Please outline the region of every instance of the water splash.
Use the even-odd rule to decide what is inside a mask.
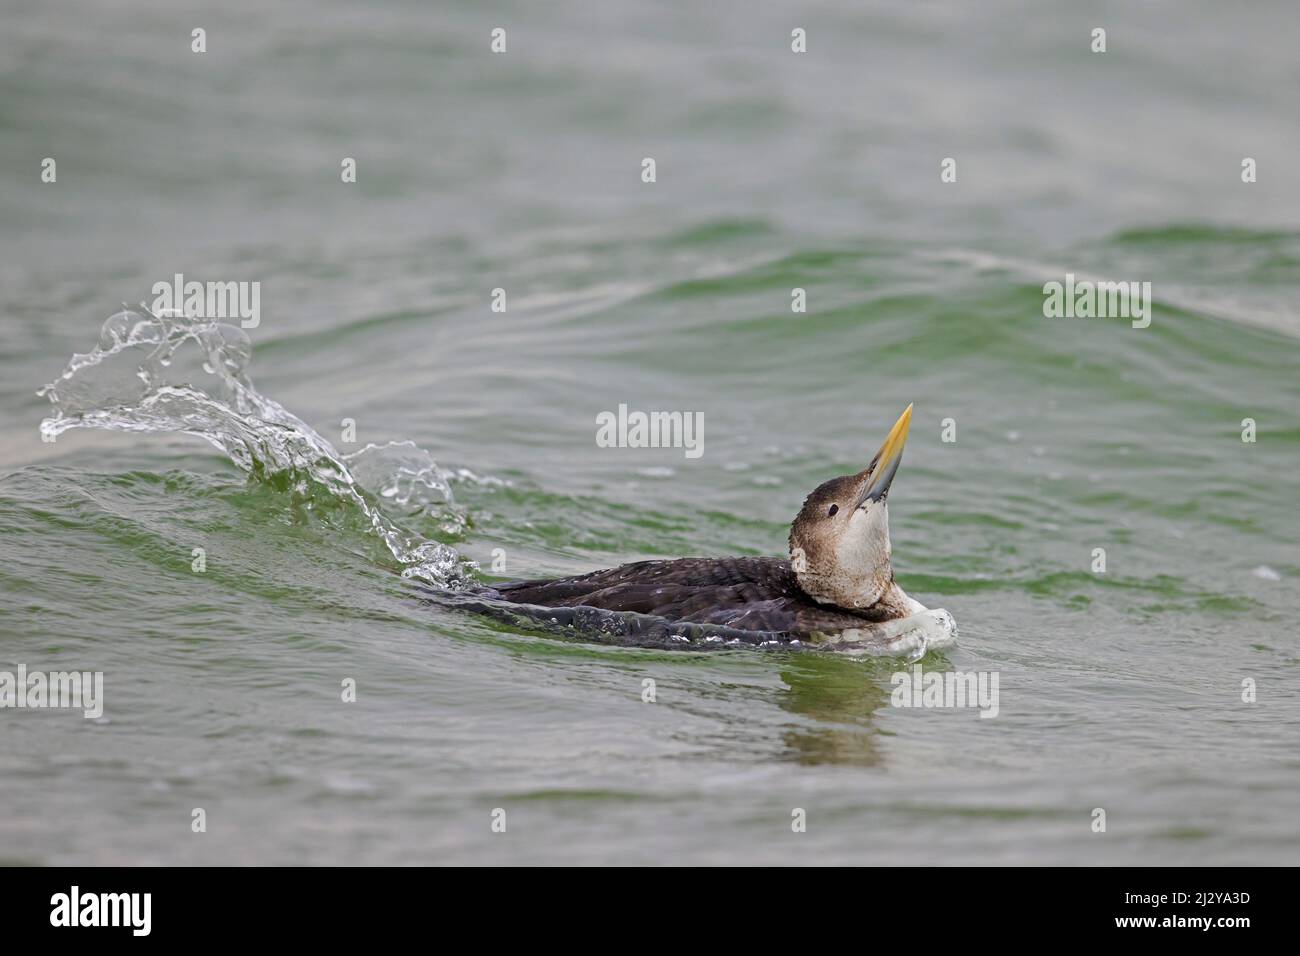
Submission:
[[[49,442],[73,427],[152,433],[179,432],[200,437],[223,451],[252,478],[285,486],[306,508],[328,501],[356,509],[402,568],[402,575],[442,588],[458,588],[470,583],[477,568],[448,545],[415,537],[384,514],[371,494],[417,510],[437,520],[444,531],[455,534],[464,528],[464,517],[455,507],[450,482],[475,476],[441,469],[427,452],[410,442],[370,445],[351,455],[342,455],[305,422],[256,390],[247,374],[253,346],[243,330],[231,324],[176,314],[157,314],[142,305],[139,310],[125,309],[106,319],[97,345],[88,353],[74,353],[60,377],[39,391],[54,406],[54,414],[41,422],[42,437]]]

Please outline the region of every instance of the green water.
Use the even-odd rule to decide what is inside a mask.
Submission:
[[[1300,686],[1297,682],[1300,230],[1296,221],[1293,8],[1262,3],[1247,17],[1205,2],[1146,8],[815,4],[796,13],[737,4],[498,5],[489,11],[410,4],[159,5],[21,4],[0,36],[0,403],[0,669],[104,671],[105,713],[0,710],[0,860],[12,863],[1296,863]],[[789,520],[816,483],[861,467],[908,402],[917,405],[904,463],[889,498],[895,569],[907,592],[957,618],[958,647],[923,659],[925,669],[997,672],[1000,712],[891,707],[893,661],[779,652],[678,653],[611,647],[430,607],[371,517],[509,576],[565,575],[645,557],[783,553]],[[181,434],[74,429],[40,441],[52,405],[35,391],[96,342],[103,319],[179,271],[188,278],[261,282],[261,326],[249,330],[255,386],[345,455],[393,441],[414,444],[352,460],[362,503],[331,492],[313,466],[246,473],[213,446]],[[1153,321],[1044,318],[1042,285],[1071,273],[1153,283]],[[702,413],[705,451],[598,448],[596,414],[619,407]],[[399,480],[412,447],[433,456],[452,493]],[[1087,52],[1096,21],[1109,27],[1110,52]],[[508,54],[487,53],[490,28],[509,28]],[[809,30],[809,53],[789,53],[791,26]],[[208,29],[209,53],[188,51],[194,25]],[[358,183],[338,181],[343,156],[358,158]],[[942,157],[958,158],[958,182],[938,182]],[[1240,182],[1241,157],[1258,159],[1259,182]],[[42,157],[58,159],[58,182],[40,183]],[[640,182],[642,157],[657,158],[658,182]],[[793,287],[807,290],[807,314],[790,312]]]

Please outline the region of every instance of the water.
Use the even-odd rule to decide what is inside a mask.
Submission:
[[[1294,9],[1279,1],[1242,13],[1209,2],[1106,6],[815,4],[793,12],[741,4],[454,5],[9,3],[0,44],[0,403],[0,669],[104,671],[104,718],[67,711],[0,711],[0,860],[27,863],[789,862],[794,863],[1293,863],[1297,861],[1297,452],[1300,231],[1297,226]],[[802,496],[825,478],[860,468],[908,401],[917,411],[891,504],[895,567],[906,590],[957,618],[959,647],[923,659],[925,669],[998,672],[1000,713],[890,707],[892,662],[748,651],[701,654],[609,647],[428,605],[420,589],[491,576],[569,574],[643,557],[779,553]],[[133,349],[77,373],[62,399],[117,429],[73,428],[40,440],[55,405],[35,392],[97,343],[104,320],[173,277],[262,282],[260,326],[198,335],[165,367]],[[1153,283],[1154,322],[1044,319],[1042,285],[1067,273]],[[594,416],[617,407],[702,411],[705,453],[597,448]],[[137,407],[147,392],[187,386],[163,422]],[[197,432],[231,436],[223,448],[173,428],[178,408]],[[212,334],[235,366],[201,365]],[[493,26],[508,28],[508,54],[486,52]],[[788,53],[792,27],[808,29],[809,54]],[[1108,53],[1087,51],[1095,25],[1108,28]],[[958,182],[939,183],[939,160],[957,158]],[[789,312],[793,287],[807,289],[808,314]],[[358,183],[340,183],[342,158],[357,158]],[[208,53],[189,52],[193,27],[208,30]],[[1259,182],[1240,182],[1242,157],[1258,160]],[[57,183],[40,183],[43,157],[57,159]],[[657,183],[639,181],[643,157],[657,159]],[[807,811],[807,833],[791,833],[792,809]]]

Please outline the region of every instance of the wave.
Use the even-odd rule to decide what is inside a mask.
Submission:
[[[962,247],[947,247],[921,252],[919,258],[944,266],[954,266],[974,274],[1003,273],[1030,287],[1061,278],[1068,272],[1090,282],[1143,279],[1152,281],[1156,289],[1156,303],[1163,309],[1172,309],[1235,325],[1246,325],[1277,332],[1293,338],[1300,337],[1300,317],[1291,292],[1300,273],[1300,232],[1262,231],[1194,224],[1177,224],[1168,226],[1129,229],[1091,243],[1054,253],[1051,260],[1030,255],[1007,255]]]
[[[453,471],[440,467],[428,452],[409,441],[372,444],[345,456],[301,419],[257,391],[248,375],[253,345],[243,329],[225,322],[152,311],[142,305],[138,310],[126,308],[105,320],[97,343],[89,352],[73,354],[61,375],[38,392],[53,404],[53,414],[41,422],[42,437],[49,442],[72,428],[92,428],[143,433],[182,433],[202,438],[222,451],[253,480],[265,481],[288,490],[306,508],[335,502],[356,510],[402,568],[401,575],[439,588],[456,589],[471,585],[479,568],[448,545],[416,536],[382,512],[380,499],[418,508],[435,519],[447,534],[463,531],[466,519],[455,503],[451,485],[455,481],[493,482],[465,470]]]

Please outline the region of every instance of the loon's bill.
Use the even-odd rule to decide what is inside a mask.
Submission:
[[[637,562],[574,577],[513,582],[492,587],[487,595],[512,604],[536,608],[590,610],[659,620],[677,628],[673,633],[717,632],[742,640],[747,635],[765,638],[755,643],[805,643],[851,653],[916,655],[955,644],[956,624],[946,610],[929,610],[906,594],[894,580],[888,526],[887,497],[900,465],[913,411],[908,405],[865,470],[829,480],[810,492],[790,528],[788,558],[689,558]]]

